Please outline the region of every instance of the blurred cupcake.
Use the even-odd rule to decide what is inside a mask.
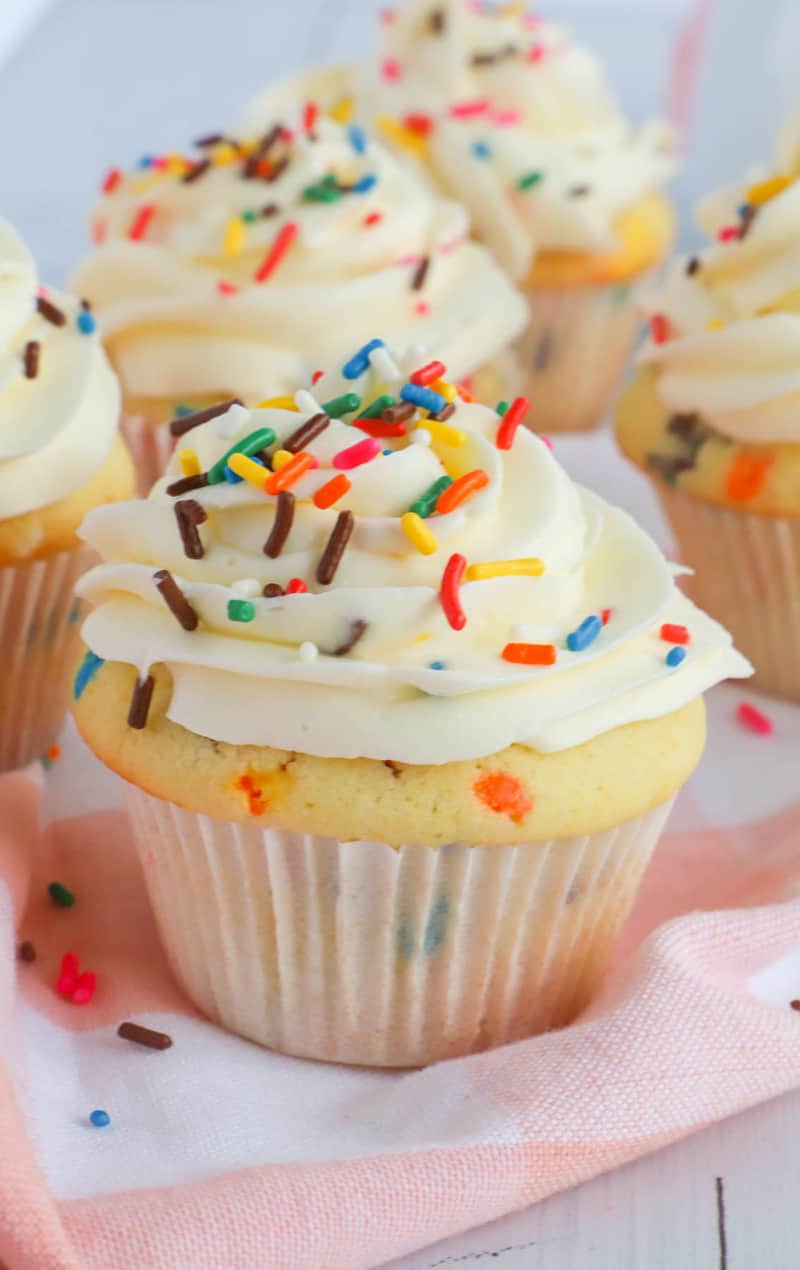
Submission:
[[[518,346],[523,370],[522,390],[532,401],[534,426],[545,431],[590,429],[601,422],[628,357],[637,328],[637,301],[643,285],[667,254],[674,237],[674,214],[659,189],[676,167],[672,131],[660,122],[634,130],[624,117],[594,56],[573,44],[564,29],[526,15],[522,5],[483,6],[452,0],[432,6],[428,0],[409,0],[382,27],[382,46],[372,84],[364,99],[414,137],[422,136],[425,157],[439,186],[468,207],[476,233],[527,294],[530,318]]]
[[[457,379],[492,367],[483,387],[495,400],[506,390],[504,352],[525,323],[525,304],[485,249],[468,239],[468,219],[462,208],[438,196],[360,128],[323,116],[314,102],[299,108],[296,104],[266,120],[258,135],[245,140],[219,136],[202,138],[194,155],[145,158],[133,174],[110,173],[93,220],[96,249],[77,271],[75,285],[92,300],[123,389],[126,432],[145,488],[161,473],[174,443],[167,426],[178,413],[195,411],[226,397],[257,404],[267,383],[279,395],[309,381],[318,364],[334,362],[376,329],[402,349],[418,346],[442,348]]]
[[[22,766],[44,753],[55,737],[67,709],[70,673],[78,649],[78,613],[73,596],[74,581],[92,558],[75,533],[88,510],[101,503],[133,495],[133,476],[130,461],[118,435],[119,389],[98,342],[93,315],[74,298],[37,287],[35,263],[24,244],[6,222],[0,221],[0,602],[0,647],[4,668],[0,705],[0,773]]]
[[[800,668],[796,654],[800,632],[800,181],[800,114],[796,112],[781,135],[774,174],[755,176],[736,188],[708,199],[699,209],[699,223],[716,242],[701,253],[675,262],[662,293],[650,302],[651,335],[640,356],[640,370],[619,404],[617,431],[621,448],[654,482],[677,539],[682,560],[695,571],[687,586],[694,598],[727,625],[756,669],[755,684],[766,692],[800,701]]]
[[[101,759],[124,777],[148,886],[171,965],[192,1000],[221,1024],[280,1051],[322,1059],[392,1066],[414,1065],[480,1050],[563,1024],[581,1010],[599,981],[673,797],[695,766],[705,741],[701,692],[722,678],[749,673],[726,633],[676,590],[669,565],[631,519],[573,484],[541,440],[521,426],[525,406],[516,400],[502,414],[458,398],[439,363],[414,368],[373,340],[287,408],[231,409],[188,434],[202,476],[183,478],[176,460],[146,500],[91,513],[82,534],[106,559],[81,584],[94,609],[82,631],[90,650],[79,674],[78,728]]]

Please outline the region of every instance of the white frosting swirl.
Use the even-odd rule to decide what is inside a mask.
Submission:
[[[483,406],[459,402],[448,423],[464,436],[426,445],[425,430],[385,442],[386,452],[348,472],[352,487],[333,508],[321,511],[310,498],[334,475],[333,457],[365,435],[350,423],[334,420],[308,448],[320,465],[295,484],[295,516],[286,544],[275,560],[263,552],[275,518],[275,499],[249,483],[209,485],[190,494],[208,513],[200,532],[205,554],[196,561],[185,556],[168,487],[179,469],[156,484],[148,499],[92,511],[81,532],[107,561],[84,578],[79,590],[97,606],[84,626],[84,639],[97,656],[138,666],[166,663],[175,683],[168,717],[198,734],[232,743],[268,745],[323,756],[366,757],[432,764],[489,755],[516,741],[546,752],[567,748],[622,724],[671,713],[721,679],[750,673],[726,633],[675,589],[672,568],[632,520],[572,483],[541,440],[521,427],[511,450],[497,449],[498,415]],[[303,395],[301,412],[237,408],[193,430],[187,437],[205,470],[255,429],[271,427],[280,443],[315,411]],[[460,507],[425,521],[439,542],[434,554],[422,555],[404,534],[399,518],[447,469],[454,477],[482,468],[489,484]],[[453,630],[438,596],[444,569],[455,551],[471,564],[537,558],[545,564],[542,576],[501,576],[464,582],[459,590],[467,625]],[[364,402],[401,386],[388,357],[373,355],[371,369],[356,380],[326,375],[314,389],[321,402],[355,389]],[[353,511],[356,525],[330,586],[315,581],[318,563],[341,509]],[[161,600],[152,573],[168,568],[200,618],[198,629],[186,632]],[[507,642],[554,644],[558,660],[550,666],[517,665],[500,657]],[[685,623],[692,634],[685,661],[674,671],[664,661],[670,646],[659,635],[661,622]],[[566,635],[604,608],[612,611],[596,640],[580,652],[566,648]],[[305,580],[309,593],[260,598],[265,583],[287,584],[296,577]],[[229,601],[253,597],[252,621],[230,620]],[[346,655],[334,655],[354,631],[354,623],[367,623],[362,636]]]
[[[244,165],[256,142],[244,143],[244,158],[212,165],[196,181],[184,180],[191,162],[171,155],[162,168],[125,176],[99,203],[94,220],[104,241],[77,271],[75,283],[93,302],[103,325],[107,346],[129,395],[157,397],[234,393],[258,402],[267,383],[274,391],[289,390],[378,329],[399,349],[418,345],[442,348],[456,377],[472,373],[509,343],[525,324],[525,305],[485,249],[467,239],[469,225],[463,208],[442,199],[370,137],[353,134],[330,118],[320,117],[307,133],[295,96],[293,109],[264,121],[262,137],[279,118],[291,125],[292,140],[279,140],[270,150],[263,177],[246,178]],[[256,273],[284,225],[296,224],[298,235],[269,278],[258,282]],[[143,236],[132,242],[129,236],[143,205],[154,209]],[[413,289],[414,274],[426,256],[431,260],[423,285]],[[230,147],[209,147],[206,153],[214,160],[229,157]],[[287,161],[274,180],[267,171]],[[326,180],[352,188],[341,194]],[[266,204],[276,209],[268,216],[259,214]]]
[[[790,118],[778,146],[775,178],[754,172],[745,183],[704,200],[699,209],[698,222],[709,235],[726,237],[690,260],[679,259],[671,269],[662,292],[649,300],[648,309],[668,320],[668,338],[663,344],[648,340],[639,359],[656,367],[659,395],[672,410],[699,413],[724,435],[742,442],[800,442],[800,215],[799,110]],[[756,218],[750,221],[750,197]]]
[[[80,307],[76,298],[51,291],[46,295],[64,317],[63,325],[54,325],[37,311],[37,268],[27,248],[8,223],[0,220],[0,518],[9,518],[36,510],[64,497],[89,480],[106,458],[115,436],[119,412],[119,390],[95,333],[84,334],[77,325]],[[26,375],[25,355],[28,345],[39,346],[30,352],[37,362],[35,374]]]

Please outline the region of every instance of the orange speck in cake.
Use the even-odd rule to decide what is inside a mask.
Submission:
[[[516,822],[520,822],[533,806],[533,801],[523,784],[508,773],[497,771],[486,773],[474,782],[473,790],[477,798],[493,812],[506,815]]]
[[[726,493],[729,498],[736,501],[746,501],[756,496],[762,490],[769,469],[774,461],[772,456],[759,456],[743,453],[737,456],[727,474],[725,488]]]
[[[246,795],[248,802],[248,809],[251,815],[258,816],[264,813],[269,805],[269,800],[264,797],[262,790],[253,775],[245,773],[235,781],[234,788]]]

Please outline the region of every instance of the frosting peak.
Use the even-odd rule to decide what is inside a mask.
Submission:
[[[185,431],[170,474],[156,484],[147,500],[97,509],[86,520],[82,534],[106,559],[81,582],[81,592],[97,605],[83,632],[94,655],[136,665],[143,679],[153,664],[166,663],[174,681],[169,717],[198,734],[233,743],[269,745],[319,755],[439,763],[491,754],[516,741],[544,751],[568,747],[621,724],[672,712],[725,676],[747,674],[747,664],[731,647],[729,637],[676,590],[669,565],[629,518],[573,484],[541,440],[518,425],[526,405],[522,399],[500,414],[456,396],[440,364],[422,368],[393,357],[381,341],[373,341],[306,393],[250,411],[235,405]],[[692,637],[683,665],[673,670],[661,624],[686,624]],[[181,462],[201,473],[183,478]]]

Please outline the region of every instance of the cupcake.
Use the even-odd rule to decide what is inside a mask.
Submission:
[[[660,188],[676,167],[672,131],[657,121],[635,130],[624,117],[594,56],[573,43],[564,29],[525,14],[523,5],[483,6],[452,0],[432,7],[427,0],[409,0],[382,26],[381,54],[365,99],[413,134],[423,131],[426,160],[438,186],[467,206],[476,232],[523,290],[529,302],[528,324],[518,344],[523,391],[532,403],[535,426],[543,431],[586,430],[602,422],[630,352],[637,328],[637,298],[673,244],[674,215]]]
[[[123,777],[147,883],[170,964],[192,1001],[220,1024],[279,1051],[325,1060],[388,1066],[419,1065],[512,1041],[572,1020],[593,993],[676,792],[697,764],[704,742],[703,691],[721,679],[749,673],[727,634],[675,588],[671,568],[632,520],[572,483],[541,439],[523,427],[521,399],[498,412],[457,395],[440,360],[421,366],[396,358],[375,338],[285,408],[230,408],[187,434],[201,474],[183,478],[177,459],[146,500],[91,512],[81,533],[106,561],[81,581],[81,594],[91,602],[75,709],[79,730],[99,757]]]
[[[55,737],[67,709],[71,669],[79,645],[78,617],[73,595],[74,582],[91,557],[75,533],[87,512],[100,503],[132,497],[133,479],[130,461],[118,435],[119,391],[100,345],[91,311],[71,297],[37,287],[36,267],[28,250],[7,222],[0,221],[0,612],[0,649],[5,670],[0,698],[0,773],[22,766],[44,753]]]
[[[525,322],[525,303],[484,248],[468,239],[468,218],[461,207],[437,195],[362,129],[325,116],[313,101],[299,108],[287,98],[257,133],[245,139],[219,135],[202,138],[191,156],[145,157],[133,173],[110,172],[92,222],[97,247],[76,272],[75,285],[91,299],[124,391],[124,428],[145,488],[162,472],[174,444],[169,422],[228,396],[252,405],[262,401],[264,383],[279,397],[310,381],[318,366],[308,359],[310,348],[323,366],[337,361],[379,326],[398,348],[435,347],[443,350],[456,378],[483,374],[477,385],[494,401],[503,394],[510,365],[505,351]]]
[[[641,353],[638,372],[619,404],[617,434],[623,452],[652,479],[678,542],[681,558],[694,572],[686,587],[694,598],[730,628],[737,643],[756,668],[755,685],[770,694],[800,701],[800,669],[796,654],[800,628],[800,184],[800,114],[794,114],[779,142],[774,173],[759,175],[701,204],[698,220],[714,243],[698,254],[675,262],[662,293],[649,302],[651,334]]]

